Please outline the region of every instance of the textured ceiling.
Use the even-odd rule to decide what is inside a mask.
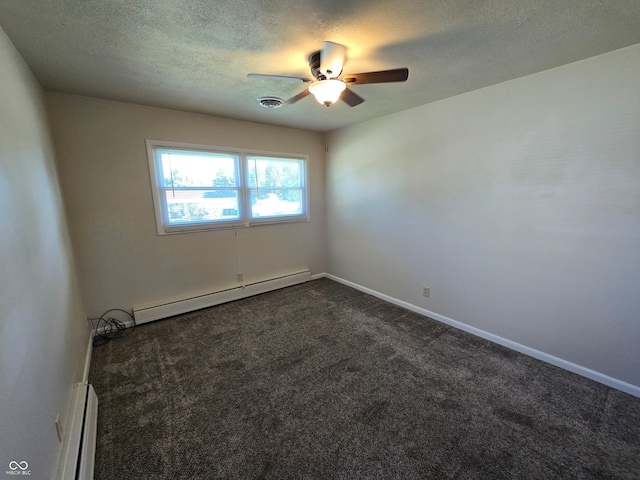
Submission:
[[[329,130],[410,108],[624,47],[640,42],[640,0],[216,0],[1,0],[0,5],[0,24],[46,90],[78,94],[312,130]],[[267,94],[287,99],[305,89],[307,85],[286,80],[247,79],[247,73],[258,73],[309,76],[307,55],[320,48],[326,39],[349,47],[345,74],[408,67],[411,75],[406,83],[352,86],[353,91],[367,100],[353,109],[340,102],[326,109],[311,97],[275,110],[259,106],[256,99]]]

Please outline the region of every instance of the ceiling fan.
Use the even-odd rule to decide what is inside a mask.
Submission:
[[[347,74],[340,78],[346,58],[346,47],[336,43],[325,41],[321,50],[312,53],[309,57],[309,65],[313,78],[279,75],[256,74],[252,73],[248,74],[248,78],[266,78],[295,80],[300,82],[311,83],[307,89],[284,102],[284,104],[292,104],[312,93],[318,102],[327,106],[331,105],[340,99],[352,107],[356,106],[366,101],[347,87],[352,85],[381,83],[402,82],[408,80],[408,69],[404,68],[355,74]]]

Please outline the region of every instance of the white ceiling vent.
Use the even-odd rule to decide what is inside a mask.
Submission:
[[[277,108],[281,107],[284,103],[284,100],[278,97],[267,96],[265,97],[258,98],[258,101],[260,105],[266,108]]]

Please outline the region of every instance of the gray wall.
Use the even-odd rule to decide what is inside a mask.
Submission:
[[[243,273],[245,282],[263,279],[309,266],[313,273],[325,272],[324,144],[322,134],[163,109],[70,95],[47,93],[47,99],[52,131],[58,155],[61,186],[68,207],[70,230],[76,253],[86,308],[91,317],[98,317],[111,308],[128,309],[237,286],[236,273]],[[145,139],[170,141],[226,147],[309,154],[310,222],[253,227],[238,230],[238,244],[233,230],[157,236]]]
[[[0,157],[0,201],[3,225],[0,232],[0,471],[7,470],[10,461],[27,461],[32,474],[30,478],[52,478],[60,448],[54,423],[58,412],[63,422],[68,419],[73,383],[82,380],[89,331],[76,278],[54,163],[54,155],[48,130],[45,108],[41,89],[4,33],[0,28]]]
[[[640,387],[640,294],[640,44],[614,52],[336,131],[331,135],[327,172],[328,271],[345,279],[460,322]],[[424,285],[431,287],[431,298],[421,296]]]

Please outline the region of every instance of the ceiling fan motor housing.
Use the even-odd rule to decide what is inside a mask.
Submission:
[[[317,51],[309,54],[309,66],[312,74],[315,79],[319,81],[321,80],[325,80],[328,78],[320,71],[321,61],[321,51]],[[330,72],[333,76],[335,78],[340,75],[342,71],[338,72]]]
[[[321,52],[317,51],[309,54],[309,65],[311,72],[313,76],[317,80],[323,80],[327,78],[321,73],[320,68],[320,58]]]

